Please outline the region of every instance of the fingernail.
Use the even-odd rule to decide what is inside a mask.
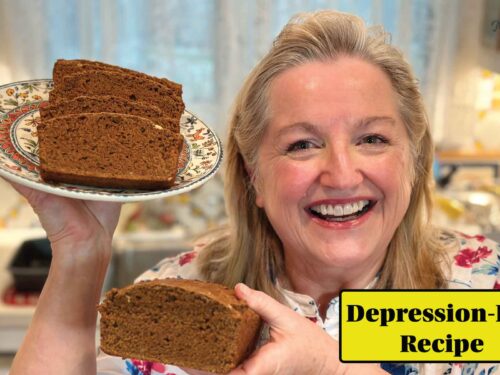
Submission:
[[[247,296],[250,290],[250,288],[243,283],[238,283],[236,286],[237,289],[238,287],[239,294],[243,297]]]

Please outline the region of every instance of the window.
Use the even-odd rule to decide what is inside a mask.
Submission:
[[[218,130],[223,130],[229,107],[246,74],[266,51],[281,28],[294,13],[331,8],[360,15],[369,24],[383,24],[392,35],[394,43],[404,51],[412,64],[422,86],[423,92],[433,98],[435,75],[433,61],[438,61],[441,50],[438,26],[453,2],[425,0],[352,0],[253,0],[249,1],[205,0],[0,0],[0,11],[2,40],[8,41],[3,47],[5,53],[0,58],[0,67],[7,67],[13,80],[51,77],[52,64],[59,58],[83,58],[103,61],[175,80],[184,85],[184,98],[189,108]]]

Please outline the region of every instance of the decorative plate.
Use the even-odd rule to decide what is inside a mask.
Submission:
[[[17,82],[0,86],[0,175],[8,179],[32,188],[58,195],[80,199],[110,201],[129,202],[147,200],[179,194],[189,191],[201,185],[214,175],[220,166],[222,159],[222,148],[220,140],[210,128],[194,115],[186,110],[181,119],[181,133],[184,137],[184,146],[179,161],[177,177],[173,186],[169,189],[149,191],[141,190],[108,189],[88,186],[65,184],[53,184],[42,181],[38,171],[38,142],[36,127],[40,120],[38,109],[47,104],[49,93],[52,88],[52,80],[45,79]]]

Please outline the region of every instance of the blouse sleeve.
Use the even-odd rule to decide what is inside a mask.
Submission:
[[[500,245],[494,241],[482,235],[478,235],[472,236],[458,233],[459,248],[451,255],[451,275],[449,281],[449,289],[500,289]]]

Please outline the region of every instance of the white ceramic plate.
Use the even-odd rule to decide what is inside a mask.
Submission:
[[[181,119],[181,133],[184,137],[184,147],[179,162],[179,168],[174,186],[165,190],[155,190],[151,191],[122,189],[110,189],[78,185],[64,184],[53,184],[42,181],[38,171],[38,141],[35,127],[40,120],[38,108],[47,104],[49,92],[52,88],[52,81],[48,79],[40,79],[13,83],[0,86],[0,175],[8,179],[29,187],[54,194],[79,199],[109,201],[130,202],[147,200],[170,196],[190,191],[204,183],[213,176],[220,166],[222,159],[222,147],[219,138],[209,127],[189,111],[185,111]]]

